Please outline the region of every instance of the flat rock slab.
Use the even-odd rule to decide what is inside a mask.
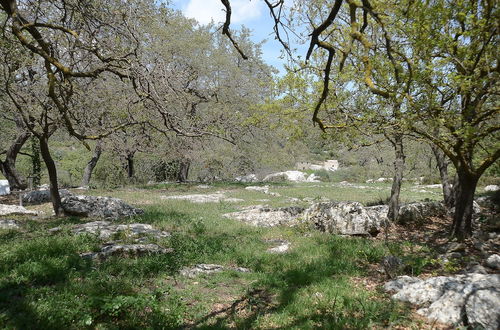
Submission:
[[[75,225],[71,231],[75,234],[84,234],[86,233],[96,235],[101,239],[107,239],[116,234],[123,233],[127,236],[133,236],[146,235],[158,238],[170,237],[170,233],[158,230],[147,224],[138,223],[128,224],[113,224],[108,221],[95,221],[83,224]]]
[[[195,203],[207,203],[230,202],[244,202],[244,199],[232,198],[227,197],[222,193],[216,193],[212,194],[195,194],[187,195],[165,196],[161,196],[160,199],[173,200],[186,200]]]
[[[28,205],[35,205],[52,202],[51,201],[50,190],[44,190],[36,190],[28,192],[22,195],[22,203]],[[72,194],[68,190],[62,189],[59,192],[60,196],[63,197],[71,195]]]
[[[434,277],[423,280],[415,277],[402,276],[385,284],[384,289],[389,292],[396,292],[391,298],[421,306],[417,313],[433,320],[456,326],[462,326],[465,319],[467,325],[472,328],[481,328],[495,330],[500,328],[500,274],[485,274],[472,273],[463,275]]]
[[[198,264],[191,268],[183,268],[180,272],[181,275],[186,277],[193,278],[201,274],[209,274],[231,270],[229,271],[245,272],[247,273],[252,271],[250,269],[242,267],[228,267],[220,265],[214,264]]]
[[[66,214],[71,215],[87,217],[93,217],[109,219],[115,219],[139,215],[144,213],[144,211],[134,207],[117,198],[108,197],[75,195],[70,195],[62,198],[62,206]]]
[[[271,192],[268,190],[270,189],[268,185],[264,186],[251,186],[245,187],[245,190],[255,191],[260,192],[273,196],[279,197],[280,195],[279,193]]]
[[[248,208],[242,211],[224,214],[224,217],[244,222],[251,225],[261,227],[272,227],[280,225],[290,225],[295,222],[296,219],[301,216],[305,209],[301,207],[290,207],[276,208],[260,207],[254,207]]]
[[[7,230],[17,230],[21,229],[21,226],[19,222],[15,220],[7,219],[0,219],[0,229]]]
[[[154,254],[161,254],[172,253],[174,249],[168,248],[164,248],[158,245],[154,244],[114,244],[107,245],[101,248],[100,252],[89,252],[80,254],[81,258],[103,260],[107,258],[112,256],[135,257]]]
[[[37,215],[37,212],[29,210],[21,206],[13,205],[0,204],[0,216],[17,215]]]
[[[276,254],[281,254],[285,253],[290,249],[290,245],[291,245],[289,241],[278,239],[270,239],[263,241],[269,244],[273,245],[273,247],[268,248],[266,252]]]

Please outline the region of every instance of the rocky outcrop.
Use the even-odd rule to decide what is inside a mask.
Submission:
[[[258,178],[257,175],[253,174],[248,174],[248,175],[236,177],[235,180],[236,182],[247,183],[251,183],[258,182]]]
[[[231,270],[229,271],[246,272],[250,272],[250,269],[241,267],[226,267],[221,265],[213,264],[198,264],[193,267],[189,268],[183,268],[180,272],[181,275],[186,277],[193,278],[201,274],[209,274]]]
[[[421,306],[417,313],[430,319],[456,326],[465,325],[473,328],[496,329],[500,328],[500,274],[481,274],[473,273],[464,275],[432,277],[424,280],[415,277],[403,276],[387,283],[383,288],[389,292],[396,292],[391,298]]]
[[[109,197],[74,195],[70,195],[62,198],[62,206],[66,214],[85,217],[92,217],[108,219],[115,219],[139,215],[145,212],[143,210],[133,207],[121,200],[116,198]]]
[[[162,238],[169,237],[170,233],[155,229],[149,224],[136,223],[130,224],[113,224],[108,221],[95,221],[87,223],[75,225],[71,231],[75,234],[90,234],[98,236],[101,239],[107,239],[114,235],[122,234],[128,237],[133,236],[148,236],[156,238]]]
[[[304,212],[304,208],[298,207],[271,208],[259,206],[255,206],[247,208],[242,211],[225,214],[225,217],[244,222],[251,225],[261,227],[272,227],[280,225],[292,225],[298,217]]]
[[[154,254],[161,254],[172,253],[173,250],[169,248],[167,249],[155,244],[123,244],[111,243],[111,244],[103,246],[99,252],[88,252],[80,254],[81,257],[88,259],[92,259],[103,260],[107,258],[112,256],[135,257]]]
[[[208,203],[229,202],[235,202],[235,203],[245,201],[242,199],[234,198],[230,198],[226,196],[222,193],[216,193],[212,194],[196,194],[186,195],[164,196],[159,197],[168,200],[186,200],[195,203]]]
[[[398,221],[403,224],[406,223],[416,223],[421,222],[427,218],[432,216],[437,217],[442,217],[447,214],[447,210],[443,203],[434,201],[428,201],[426,202],[419,202],[404,204],[400,207]]]
[[[0,216],[19,215],[37,215],[37,212],[29,210],[21,206],[0,204]]]
[[[281,195],[279,193],[271,192],[269,191],[270,187],[267,185],[265,186],[251,186],[245,187],[245,190],[248,190],[262,192],[262,193],[277,197]]]
[[[500,190],[500,186],[496,185],[488,185],[483,189],[486,191],[496,191]]]
[[[298,171],[286,171],[284,172],[280,172],[267,175],[263,180],[265,182],[281,182],[285,181],[296,182],[304,182],[308,179],[306,179],[306,175],[304,172]]]
[[[317,203],[311,206],[305,213],[304,217],[305,221],[313,224],[319,230],[335,234],[348,235],[375,235],[380,232],[386,220],[386,206],[365,207],[361,204],[357,202],[325,202],[323,203]]]
[[[496,254],[493,254],[486,259],[485,264],[489,267],[496,270],[500,270],[500,255]]]
[[[37,205],[51,202],[50,190],[35,190],[26,193],[22,195],[22,203],[28,205]],[[68,190],[62,189],[59,192],[61,197],[65,197],[70,195],[72,194]]]
[[[21,226],[19,222],[15,220],[7,219],[0,219],[0,229],[7,230],[17,230],[21,229]]]

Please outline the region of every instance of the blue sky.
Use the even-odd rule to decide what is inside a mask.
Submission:
[[[233,29],[238,29],[243,25],[252,30],[252,38],[254,42],[259,42],[266,40],[262,47],[263,53],[263,59],[269,64],[284,72],[283,65],[287,61],[283,59],[279,59],[282,47],[274,38],[273,31],[273,21],[264,2],[260,0],[232,0],[232,20],[231,25]],[[171,0],[173,7],[183,12],[185,16],[196,19],[201,24],[208,24],[212,20],[216,23],[223,22],[225,17],[224,7],[220,0]]]

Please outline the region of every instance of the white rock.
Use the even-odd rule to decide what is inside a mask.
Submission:
[[[195,203],[206,203],[229,202],[243,202],[243,199],[233,198],[226,197],[223,193],[216,193],[212,194],[196,194],[186,195],[164,196],[160,196],[161,199],[172,200],[186,200]]]
[[[72,230],[74,234],[82,234],[86,233],[96,235],[98,235],[100,239],[106,239],[111,237],[112,235],[123,232],[126,236],[149,235],[158,238],[170,237],[170,233],[162,231],[155,229],[152,225],[148,224],[135,223],[131,224],[113,224],[108,221],[95,221],[87,223],[75,225]]]
[[[296,219],[301,215],[304,209],[299,207],[269,208],[259,206],[247,208],[243,211],[224,214],[224,217],[244,222],[253,226],[266,227],[271,227],[281,225],[288,225],[293,224]]]
[[[309,175],[306,180],[308,182],[321,182],[320,177],[315,175],[314,173],[310,175]]]
[[[480,327],[489,330],[495,330],[500,328],[500,290],[476,290],[469,298],[465,306],[465,311],[467,315],[469,326],[472,328],[476,328]]]
[[[0,195],[6,195],[10,194],[10,186],[8,182],[8,180],[0,180]]]
[[[248,174],[248,175],[236,177],[235,180],[235,181],[245,183],[249,183],[258,182],[258,179],[256,175],[254,174]]]
[[[21,206],[0,204],[0,216],[15,215],[37,215],[37,212],[29,210]]]
[[[21,227],[20,223],[14,220],[8,219],[0,219],[0,229],[9,230],[17,230],[21,228]]]
[[[87,217],[91,217],[115,219],[143,214],[144,211],[129,205],[123,201],[117,198],[96,196],[70,195],[62,198],[61,203],[65,213],[69,215],[73,215]]]
[[[500,270],[500,255],[496,254],[492,254],[494,255],[491,255],[487,258],[485,263],[486,265],[487,266],[493,269]]]
[[[500,187],[497,185],[489,185],[485,187],[484,190],[487,191],[496,191],[500,190]]]
[[[244,273],[250,272],[250,269],[242,267],[226,267],[221,265],[213,264],[198,264],[193,267],[189,268],[187,267],[182,269],[180,272],[181,275],[191,278],[194,278],[200,274],[209,274],[216,273],[229,270],[240,272],[246,272]]]
[[[306,177],[304,172],[298,171],[287,171],[283,172],[280,172],[267,175],[263,180],[265,182],[285,181],[296,182],[304,182],[306,181]]]

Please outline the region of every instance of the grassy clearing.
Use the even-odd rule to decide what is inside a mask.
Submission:
[[[182,328],[281,328],[292,329],[325,328],[352,329],[410,324],[404,308],[390,301],[384,293],[357,285],[356,279],[370,279],[370,265],[379,261],[389,251],[380,241],[358,238],[345,238],[321,233],[305,227],[291,228],[254,228],[220,216],[246,205],[263,204],[258,200],[269,199],[268,205],[290,205],[290,197],[298,198],[297,204],[305,203],[304,199],[325,197],[338,200],[374,201],[389,187],[381,185],[367,193],[350,187],[332,187],[331,183],[280,185],[271,187],[271,192],[277,192],[282,196],[272,196],[259,192],[244,190],[245,185],[220,185],[206,189],[183,185],[168,185],[143,189],[126,189],[115,191],[90,191],[91,194],[116,196],[146,209],[144,216],[120,221],[149,223],[160,229],[170,231],[171,237],[156,240],[157,244],[175,249],[172,254],[131,258],[112,258],[103,262],[94,262],[80,258],[78,253],[97,250],[102,242],[90,235],[72,236],[70,229],[73,224],[92,220],[73,218],[34,220],[23,220],[23,231],[0,231],[0,326],[9,329],[79,329],[84,328],[107,329],[133,329],[140,328],[169,329]],[[246,199],[241,203],[219,203],[197,204],[179,200],[161,200],[160,195],[190,193],[210,193],[223,190],[227,196]],[[251,274],[228,271],[190,279],[178,275],[179,269],[198,263],[210,263],[251,268]],[[267,254],[268,243],[263,240],[277,238],[291,241],[291,252],[281,255]],[[56,226],[63,229],[52,235],[47,230]],[[421,193],[419,199],[435,196]],[[51,209],[48,204],[39,209]],[[118,237],[125,242],[130,239]]]

